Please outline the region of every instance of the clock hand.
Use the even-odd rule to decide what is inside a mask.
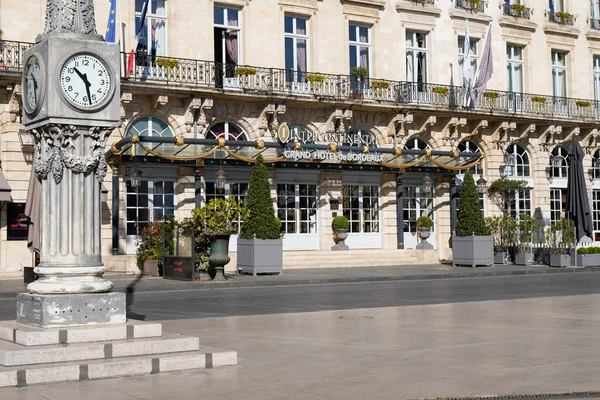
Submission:
[[[91,84],[88,80],[87,78],[87,74],[83,74],[82,80],[83,79],[86,86],[86,90],[89,104],[91,107],[92,103],[92,102],[90,90]]]
[[[32,75],[31,79],[32,77],[34,88],[34,99],[37,104],[38,99],[37,98],[37,92],[38,86],[37,81]]]
[[[84,74],[82,74],[75,66],[74,70],[80,78],[86,82],[87,80],[88,79],[84,78]]]

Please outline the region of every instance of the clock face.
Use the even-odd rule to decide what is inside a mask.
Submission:
[[[84,110],[96,108],[105,101],[111,92],[112,86],[112,77],[106,64],[97,57],[89,54],[78,54],[69,58],[64,64],[60,72],[60,84],[63,93],[68,101],[76,107]]]
[[[36,111],[42,98],[42,91],[44,86],[42,68],[39,59],[34,54],[27,60],[24,79],[25,81],[25,101],[24,103],[26,111],[31,114]]]

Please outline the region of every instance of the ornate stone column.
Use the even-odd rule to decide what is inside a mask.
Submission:
[[[34,271],[40,276],[38,280],[28,285],[29,292],[42,294],[59,293],[97,293],[111,291],[113,284],[101,278],[106,269],[102,264],[101,253],[101,184],[107,172],[107,166],[104,156],[106,140],[112,128],[89,128],[50,124],[33,130],[37,145],[37,155],[34,165],[35,174],[42,183],[40,234],[40,264]]]

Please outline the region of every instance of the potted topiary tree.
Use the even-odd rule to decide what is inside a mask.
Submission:
[[[416,220],[418,238],[421,238],[421,242],[415,247],[418,249],[431,249],[434,247],[426,241],[430,237],[431,231],[432,226],[433,228],[433,221],[427,216],[421,216]]]
[[[348,246],[345,244],[345,240],[347,237],[347,232],[349,227],[349,223],[348,219],[344,216],[335,216],[332,221],[333,239],[336,244],[330,249],[335,251],[342,250],[349,250]]]
[[[509,249],[516,242],[517,222],[512,216],[504,214],[503,215],[490,217],[486,218],[486,223],[493,236],[494,244],[494,264],[506,264],[510,263],[510,256]]]
[[[482,211],[480,207],[478,192],[473,178],[471,172],[467,171],[464,177],[464,180],[460,190],[460,206],[455,233],[452,239],[453,261],[453,265],[468,265],[475,267],[478,265],[493,265],[494,260],[493,253],[493,239],[488,228],[485,223]]]
[[[238,269],[241,273],[250,273],[254,275],[258,273],[281,273],[283,261],[283,242],[280,232],[280,228],[277,223],[270,190],[270,185],[263,157],[259,154],[251,173],[246,204],[249,215],[242,225],[237,245]]]
[[[533,232],[540,227],[540,223],[534,218],[527,214],[520,214],[518,221],[518,237],[519,239],[517,247],[517,252],[515,258],[515,265],[529,265],[533,264],[534,260],[532,249]]]
[[[571,257],[570,252],[575,243],[575,232],[568,219],[562,219],[553,223],[552,223],[546,232],[546,242],[549,246],[550,250],[550,258],[549,263],[551,267],[569,267],[571,264]]]

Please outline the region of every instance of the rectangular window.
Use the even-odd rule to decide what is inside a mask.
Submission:
[[[592,206],[593,228],[593,237],[594,241],[600,241],[600,190],[593,190]]]
[[[379,186],[371,185],[362,185],[343,185],[343,215],[347,217],[350,223],[349,232],[354,233],[374,233],[379,232]]]
[[[523,214],[531,215],[532,211],[531,210],[531,192],[530,188],[525,190],[521,190],[516,193],[514,199],[510,205],[510,215],[516,218],[518,215]]]
[[[285,67],[288,72],[288,81],[299,82],[304,82],[306,73],[308,69],[308,52],[307,54],[308,40],[307,19],[295,16],[285,15],[284,20],[285,60]]]
[[[594,56],[593,59],[593,76],[594,94],[594,98],[596,101],[600,101],[600,56]]]
[[[566,206],[566,189],[550,189],[550,217],[551,223],[555,223],[561,219],[564,218]]]
[[[553,96],[561,98],[566,97],[567,93],[567,81],[566,77],[567,73],[567,66],[566,59],[567,53],[556,51],[552,51],[552,69],[553,91]]]
[[[234,66],[240,64],[240,50],[239,45],[241,36],[240,15],[240,11],[236,9],[216,6],[214,8],[214,40],[215,62]]]
[[[471,77],[473,83],[477,72],[478,64],[478,44],[479,40],[477,39],[470,38],[471,65]],[[464,36],[458,36],[458,63],[459,67],[457,73],[458,71],[458,82],[462,82],[462,71],[464,60],[464,50],[465,40]]]
[[[366,26],[349,23],[349,49],[350,71],[354,68],[363,68],[367,70],[368,75],[370,75],[370,53],[371,45],[370,28]]]
[[[158,56],[167,56],[167,21],[166,4],[165,0],[153,0],[149,3],[146,15],[144,27],[140,34],[140,38],[136,50],[139,65],[148,65]],[[135,0],[136,31],[142,25],[141,16],[144,0]]]
[[[170,214],[174,214],[175,210],[174,202],[175,198],[174,187],[174,181],[160,180],[142,180],[141,185],[137,188],[132,188],[130,180],[126,180],[126,193],[127,235],[136,235],[151,222],[158,222],[162,220],[164,215]]]
[[[217,189],[215,181],[207,181],[206,186],[205,193],[206,203],[210,202],[212,199],[219,198],[228,198],[232,196],[244,204],[246,200],[248,188],[248,182],[227,182],[224,189],[222,190]],[[241,225],[241,221],[238,221],[238,232]]]
[[[318,206],[317,187],[315,184],[277,184],[277,216],[282,222],[282,230],[288,234],[309,234],[317,233],[317,210]]]
[[[596,29],[600,29],[600,1],[598,0],[591,0],[591,17],[590,24],[591,28]]]
[[[507,44],[507,64],[508,86],[508,91],[512,93],[521,93],[525,90],[523,85],[524,79],[523,72],[524,68],[523,47],[511,44]]]
[[[417,83],[417,89],[420,93],[426,90],[425,86],[428,80],[427,61],[428,63],[427,51],[427,33],[407,30],[406,33],[406,68],[407,80],[411,82]]]

